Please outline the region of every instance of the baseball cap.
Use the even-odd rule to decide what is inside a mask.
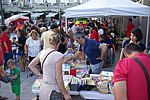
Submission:
[[[103,29],[99,29],[98,32],[99,36],[100,35],[104,34],[104,30]]]

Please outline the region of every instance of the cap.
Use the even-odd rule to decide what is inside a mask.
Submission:
[[[100,35],[104,34],[104,30],[103,29],[99,29],[98,32],[99,36]]]

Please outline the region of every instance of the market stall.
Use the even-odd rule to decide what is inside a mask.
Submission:
[[[113,85],[111,85],[112,75],[113,77],[113,72],[104,71],[103,70],[101,74],[88,74],[88,67],[85,63],[84,61],[79,62],[71,61],[71,63],[64,64],[62,65],[63,73],[63,77],[65,88],[68,90],[70,95],[76,96],[80,96],[84,99],[99,99],[114,100],[114,96],[112,91]],[[42,80],[36,79],[36,80],[32,86],[32,92],[38,96],[36,97],[38,97],[40,89],[40,85],[42,84]],[[91,94],[93,95],[88,95]]]
[[[147,23],[146,41],[146,48],[148,44],[149,33],[149,29],[150,15],[150,7],[148,6],[143,5],[138,3],[133,2],[130,0],[113,0],[113,3],[112,0],[90,0],[88,1],[87,2],[77,6],[69,8],[65,10],[65,14],[64,15],[66,19],[66,23],[68,23],[67,22],[67,18],[71,18],[92,17],[109,16],[143,16],[148,18]],[[66,25],[66,29],[67,28],[67,24]]]

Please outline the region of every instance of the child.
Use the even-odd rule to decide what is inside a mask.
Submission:
[[[15,65],[15,63],[11,58],[9,61],[8,59],[7,66],[9,67],[10,71],[10,75],[13,81],[11,83],[12,92],[16,95],[16,100],[20,100],[20,72],[19,67],[18,69]]]
[[[12,50],[13,56],[13,58],[16,62],[17,59],[16,54],[17,50],[16,37],[13,37],[12,40],[12,46],[13,50],[12,48],[13,52]]]

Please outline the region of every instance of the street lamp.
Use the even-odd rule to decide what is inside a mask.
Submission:
[[[59,4],[59,23],[61,29],[61,4]]]
[[[60,29],[62,25],[61,21],[62,17],[63,16],[61,16],[63,8],[64,8],[64,4],[59,3],[59,19]]]

